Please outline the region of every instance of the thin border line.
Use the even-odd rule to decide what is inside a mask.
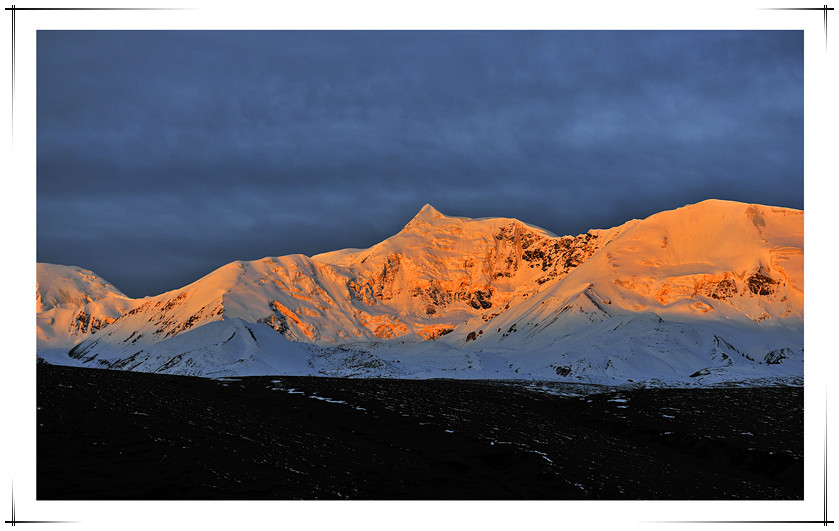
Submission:
[[[79,11],[102,10],[131,11],[146,10],[192,10],[196,8],[101,8],[97,7],[87,8],[72,8],[52,7],[48,8],[38,7],[16,8],[14,5],[11,7],[4,8],[8,11]]]
[[[12,98],[11,111],[11,121],[10,126],[11,128],[10,135],[13,148],[14,144],[14,116],[15,84],[15,73],[16,69],[15,65],[16,55],[16,21],[15,6],[12,5],[11,29],[12,39],[12,44],[11,48],[12,52],[11,93]]]
[[[192,8],[39,8],[35,7],[17,8],[14,4],[10,7],[3,8],[6,11],[11,11],[11,89],[11,107],[10,134],[12,145],[14,147],[14,126],[15,90],[16,84],[15,80],[16,68],[16,11],[82,11],[103,10],[126,11],[165,10],[187,10]],[[11,520],[5,520],[5,523],[14,526],[18,523],[77,523],[70,521],[16,521],[14,489],[12,482],[12,513]]]
[[[717,521],[701,521],[697,520],[683,521],[649,521],[646,523],[669,523],[688,524],[692,523],[709,524],[802,524],[819,523],[826,527],[829,524],[835,524],[834,520],[828,520],[828,498],[827,494],[828,480],[828,467],[827,463],[828,451],[828,402],[827,391],[825,391],[825,427],[824,450],[824,507],[823,520],[799,520],[795,521],[777,520],[739,520]]]
[[[14,139],[14,126],[15,66],[16,27],[15,23],[16,11],[140,11],[191,10],[195,8],[102,8],[98,7],[84,8],[51,7],[47,8],[41,7],[34,7],[18,8],[13,5],[3,9],[12,12],[12,85],[11,89],[12,95],[11,121],[12,131],[12,143]],[[827,395],[826,398],[825,431],[824,466],[824,520],[800,520],[796,521],[774,520],[761,520],[747,521],[743,520],[731,521],[659,521],[655,523],[821,523],[825,526],[836,522],[827,519]],[[827,51],[827,12],[835,9],[826,5],[820,8],[804,8],[800,7],[788,8],[761,8],[765,10],[781,10],[822,11],[824,15],[825,46]],[[71,521],[17,521],[15,517],[15,505],[14,490],[12,484],[12,519],[4,522],[13,526],[17,523],[78,523]]]
[[[812,520],[799,520],[795,521],[779,520],[754,520],[750,521],[742,520],[716,521],[702,521],[692,520],[690,521],[656,521],[653,523],[677,523],[681,524],[692,523],[708,524],[706,523],[723,524],[736,524],[740,523],[745,524],[757,524],[761,523],[766,524],[807,524],[811,523],[827,525],[828,523],[832,524],[836,522],[832,521]]]
[[[35,7],[17,8],[14,4],[10,7],[3,8],[6,11],[11,11],[11,50],[12,54],[11,61],[11,94],[12,98],[11,105],[11,119],[10,121],[12,146],[14,146],[14,115],[16,59],[16,11],[119,11],[192,10],[195,8],[39,8]],[[4,523],[9,524],[14,527],[17,523],[26,524],[67,523],[79,523],[75,521],[26,520],[18,521],[16,518],[14,487],[12,480],[12,511],[11,520],[5,520]]]
[[[10,7],[3,8],[6,11],[11,11],[12,39],[12,44],[11,48],[12,52],[11,92],[12,96],[11,108],[10,133],[12,148],[14,145],[14,109],[15,93],[16,31],[16,11],[135,11],[194,10],[197,8],[181,8],[177,7],[163,8],[152,7],[148,8],[135,7],[121,8],[93,7],[84,7],[80,8],[66,7],[27,7],[17,8],[15,4]]]
[[[12,480],[12,513],[11,520],[5,520],[5,524],[11,524],[11,526],[15,526],[17,524],[33,524],[56,523],[80,523],[76,521],[62,521],[40,520],[35,520],[31,521],[27,520],[16,520],[15,504],[14,489],[14,484]]]
[[[763,10],[788,10],[811,11],[823,11],[824,15],[824,22],[825,44],[825,51],[827,51],[827,41],[828,37],[827,26],[827,12],[835,9],[831,7],[824,3],[823,7],[816,8],[812,7],[808,7],[766,8],[760,8]]]

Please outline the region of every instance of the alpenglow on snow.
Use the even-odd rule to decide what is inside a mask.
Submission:
[[[650,381],[692,384],[765,378],[794,379],[803,376],[803,211],[710,199],[604,230],[592,230],[578,236],[560,236],[514,219],[447,217],[427,204],[399,233],[367,249],[346,249],[308,257],[295,255],[232,262],[180,289],[143,299],[130,299],[90,271],[75,267],[38,264],[38,355],[50,362],[113,369],[209,376],[276,374],[420,378],[513,378],[616,383]]]

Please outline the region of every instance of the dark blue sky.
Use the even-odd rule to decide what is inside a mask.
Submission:
[[[311,254],[346,247],[367,247],[397,232],[426,202],[450,215],[515,217],[560,234],[577,234],[712,197],[803,209],[803,33],[798,31],[570,32],[212,32],[38,31],[37,260],[92,268],[130,296],[152,295],[187,284],[229,261],[295,253]]]

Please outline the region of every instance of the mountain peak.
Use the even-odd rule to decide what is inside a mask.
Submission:
[[[425,204],[406,226],[405,228],[409,228],[421,223],[428,223],[434,220],[447,217],[441,213],[429,204]]]
[[[445,216],[442,214],[431,205],[429,204],[425,204],[414,218],[414,220],[423,219],[435,219]]]
[[[635,381],[709,382],[759,378],[798,378],[803,372],[804,277],[802,212],[732,202],[710,201],[662,212],[609,229],[560,238],[510,217],[473,218],[445,215],[425,204],[402,231],[366,249],[347,249],[314,256],[293,255],[232,262],[183,288],[143,300],[127,300],[89,271],[39,264],[38,349],[73,348],[68,362],[90,366],[207,376],[281,373],[292,370],[332,376],[515,378],[602,382]],[[286,340],[314,347],[296,351],[292,365],[274,365],[292,346]]]

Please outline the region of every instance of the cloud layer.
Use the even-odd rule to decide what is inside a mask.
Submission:
[[[366,247],[398,231],[427,202],[449,215],[515,217],[561,234],[577,234],[712,197],[803,209],[803,35],[798,31],[573,32],[308,32],[38,31],[38,153],[37,214],[38,260],[83,266],[96,271],[132,297],[155,294],[184,285],[230,261],[296,253],[312,254],[344,247]]]

